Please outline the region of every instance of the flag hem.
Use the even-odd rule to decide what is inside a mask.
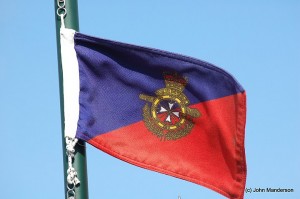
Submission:
[[[237,133],[237,139],[236,154],[238,155],[236,159],[237,166],[238,172],[238,176],[237,181],[242,182],[240,185],[242,185],[240,189],[241,191],[240,195],[240,199],[244,198],[244,192],[246,184],[247,168],[246,163],[245,144],[245,136],[246,116],[246,111],[247,113],[246,106],[246,93],[244,90],[242,99],[239,103],[238,112],[237,126],[237,130],[236,135]]]
[[[79,116],[79,95],[80,91],[79,76],[79,68],[77,60],[77,57],[74,46],[74,40],[75,30],[63,28],[60,29],[61,53],[62,66],[63,76],[63,85],[64,107],[64,127],[65,137],[75,138],[76,133],[77,129],[77,124]]]

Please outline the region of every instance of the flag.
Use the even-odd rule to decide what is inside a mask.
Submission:
[[[137,166],[189,181],[209,188],[229,198],[236,199],[243,198],[246,179],[246,165],[244,144],[246,113],[246,93],[242,86],[228,73],[222,69],[204,61],[173,53],[88,36],[69,29],[61,28],[61,41],[64,87],[65,130],[66,136],[80,139],[117,158]]]

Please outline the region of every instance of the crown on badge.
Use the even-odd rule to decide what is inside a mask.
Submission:
[[[181,76],[176,73],[165,73],[163,74],[165,81],[166,87],[169,88],[173,88],[181,91],[181,93],[184,89],[187,83],[187,78]]]

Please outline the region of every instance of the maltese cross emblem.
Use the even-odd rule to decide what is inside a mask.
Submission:
[[[187,83],[187,79],[180,76],[175,73],[165,73],[164,76],[166,87],[158,90],[154,93],[158,96],[151,96],[140,94],[140,99],[144,100],[151,103],[151,108],[147,103],[143,109],[143,114],[144,122],[148,130],[150,131],[162,140],[175,140],[183,137],[190,133],[190,132],[194,126],[193,118],[196,118],[201,116],[200,112],[196,109],[189,108],[188,106],[190,102],[187,97],[182,93]]]

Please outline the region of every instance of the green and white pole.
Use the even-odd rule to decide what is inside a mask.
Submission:
[[[61,18],[59,15],[64,14],[64,23],[66,28],[72,29],[79,32],[78,7],[77,0],[55,0],[55,15],[56,27],[57,49],[58,62],[59,80],[60,103],[61,111],[61,117],[62,137],[63,155],[64,179],[65,193],[65,198],[68,199],[72,198],[73,193],[70,193],[69,185],[67,181],[68,158],[66,152],[66,145],[64,133],[64,112],[63,83],[62,64],[61,59],[60,40],[60,36]],[[75,196],[74,198],[79,199],[88,199],[88,188],[87,173],[86,154],[85,143],[80,141],[75,145],[75,154],[73,164],[73,166],[77,172],[77,176],[80,181],[80,184],[76,186],[74,190]]]

